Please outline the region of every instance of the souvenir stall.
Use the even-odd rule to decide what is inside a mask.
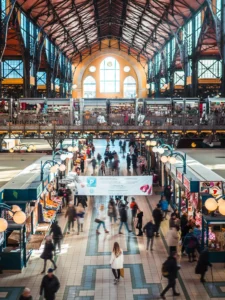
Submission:
[[[5,99],[1,98],[0,101],[0,124],[6,124],[7,120],[8,122],[10,118],[10,111],[11,107],[10,106],[10,99]]]
[[[165,98],[167,99],[156,99],[158,100],[152,99],[145,99],[145,112],[146,116],[170,116],[172,111],[172,102],[170,98]]]
[[[223,181],[204,181],[200,182],[200,186],[199,190],[202,202],[203,207],[202,208],[202,230],[203,234],[202,241],[202,247],[208,247],[209,249],[210,262],[225,262],[225,216],[221,214],[217,208],[214,210],[209,210],[205,207],[205,203],[207,199],[217,199],[223,196]]]
[[[208,110],[207,110],[210,114],[216,111],[221,112],[225,110],[225,98],[208,98],[207,100]]]
[[[185,113],[188,115],[195,116],[199,115],[199,108],[200,102],[199,98],[186,98],[184,99],[185,103]]]
[[[83,115],[84,113],[83,120],[84,124],[89,125],[104,124],[102,125],[107,124],[107,100],[105,99],[84,99],[84,106]]]

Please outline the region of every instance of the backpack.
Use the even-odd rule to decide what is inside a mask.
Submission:
[[[197,244],[196,239],[193,237],[191,237],[188,243],[188,248],[192,249],[195,248],[196,248]]]
[[[162,270],[161,268],[162,275],[163,277],[168,278],[169,276],[169,260],[167,259],[162,265]]]

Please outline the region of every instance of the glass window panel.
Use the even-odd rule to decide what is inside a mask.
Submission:
[[[6,78],[22,78],[23,76],[23,64],[22,60],[5,60],[3,63],[3,77]]]
[[[120,91],[120,69],[119,64],[115,58],[111,57],[107,57],[101,62],[100,67],[100,92],[103,93],[116,93]]]
[[[134,98],[136,95],[136,83],[135,79],[131,76],[129,76],[125,78],[124,83],[124,97],[127,98]]]

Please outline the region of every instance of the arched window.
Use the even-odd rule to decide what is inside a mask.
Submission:
[[[108,57],[102,61],[100,67],[100,93],[119,93],[120,91],[120,68],[119,64],[116,59],[112,57]]]
[[[87,76],[84,81],[83,84],[83,97],[86,98],[95,98],[96,96],[96,83],[95,79],[91,76]]]
[[[124,83],[124,98],[135,98],[136,96],[136,83],[135,79],[131,76],[129,76],[125,78]]]

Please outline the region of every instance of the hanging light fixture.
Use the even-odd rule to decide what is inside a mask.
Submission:
[[[0,218],[0,232],[4,232],[8,227],[8,223],[4,218]]]
[[[68,153],[67,157],[70,159],[74,158],[73,157],[73,153]]]
[[[156,146],[157,144],[157,142],[153,140],[151,142],[151,146]]]
[[[217,201],[213,198],[208,198],[205,202],[205,206],[207,210],[212,211],[216,210],[218,206],[218,205]]]
[[[50,169],[51,174],[52,173],[55,173],[57,170],[56,166],[52,166]]]
[[[8,211],[9,214],[12,218],[13,214],[14,213],[22,210],[21,209],[18,205],[12,205],[11,210],[13,211]]]
[[[26,220],[26,215],[23,211],[19,211],[17,212],[13,215],[13,219],[16,224],[23,224]]]
[[[149,140],[147,141],[146,142],[146,146],[150,147],[151,145],[151,141]]]
[[[60,158],[63,162],[67,157],[67,155],[65,154],[61,154]]]
[[[76,145],[73,149],[73,152],[77,152],[79,150],[77,146]]]
[[[221,215],[225,215],[225,203],[222,204],[218,206],[220,207],[218,208],[219,212]]]
[[[176,158],[174,157],[170,157],[169,162],[169,163],[174,164],[177,162]]]
[[[152,149],[153,152],[156,153],[158,152],[158,147],[154,146]]]
[[[158,152],[159,154],[163,154],[165,150],[163,149],[165,148],[158,148]]]
[[[62,172],[66,170],[66,166],[63,164],[62,163],[59,167],[59,170]]]
[[[71,146],[69,146],[68,149],[69,152],[72,152],[73,151],[73,147]]]
[[[162,162],[165,163],[169,160],[168,159],[167,156],[162,156],[161,159]]]
[[[14,151],[13,147],[12,149],[11,147],[9,150],[10,153],[13,153]]]

